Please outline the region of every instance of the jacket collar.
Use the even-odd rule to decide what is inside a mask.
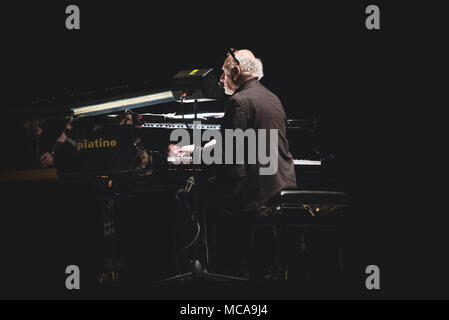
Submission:
[[[234,92],[234,94],[241,91],[255,86],[259,84],[259,80],[257,78],[253,78],[251,79],[250,79],[241,84],[239,88]]]

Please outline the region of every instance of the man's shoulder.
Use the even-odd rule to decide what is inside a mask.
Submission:
[[[225,104],[225,109],[230,108],[242,107],[244,105],[243,98],[245,97],[240,95],[241,92],[237,92],[228,98]]]
[[[250,86],[236,92],[230,97],[228,99],[225,105],[225,109],[233,109],[240,108],[244,110],[249,110],[253,108],[266,108],[273,109],[273,105],[280,107],[282,107],[282,104],[278,96],[271,91],[258,81]]]
[[[240,104],[238,105],[252,104],[254,103],[262,105],[267,103],[271,105],[272,103],[278,104],[282,104],[278,96],[259,82],[258,84],[247,89],[238,92],[233,95],[229,100],[230,104]]]
[[[239,97],[253,96],[260,97],[272,96],[277,98],[276,94],[275,94],[269,89],[261,83],[258,81],[253,84],[253,85],[246,89],[236,93]]]

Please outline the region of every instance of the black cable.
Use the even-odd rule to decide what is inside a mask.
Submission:
[[[178,275],[179,274],[181,274],[179,266],[180,258],[183,252],[184,252],[195,244],[199,237],[201,228],[199,222],[195,219],[195,215],[193,214],[190,206],[183,190],[181,190],[176,194],[176,198],[181,201],[182,201],[185,206],[186,210],[189,214],[190,219],[196,224],[197,230],[195,235],[192,241],[190,242],[179,251],[175,259],[175,263]]]
[[[196,219],[194,214],[193,214],[190,206],[187,199],[183,196],[183,201],[187,211],[190,215],[191,220],[196,223],[197,231],[193,240],[178,252],[175,262],[178,274],[180,274],[179,265],[179,260],[182,253],[191,247],[195,244],[199,237],[201,228],[199,223]],[[187,94],[183,93],[181,96],[181,113],[183,121],[188,130],[189,128],[184,115],[183,102]],[[198,192],[195,187],[194,194],[195,200],[195,204],[199,203],[198,202]],[[194,174],[196,179],[193,181],[198,181],[198,175],[195,167]],[[179,200],[181,200],[178,193],[176,197]],[[196,107],[195,109],[195,120],[196,118]],[[184,194],[187,192],[181,192]],[[197,210],[197,208],[194,209]]]
[[[188,249],[193,246],[194,243],[198,240],[200,232],[200,224],[196,221],[195,221],[196,223],[197,231],[193,240],[183,248],[180,250],[176,257],[175,264],[176,262],[176,267],[178,274],[181,274],[179,266],[179,262],[181,254]]]

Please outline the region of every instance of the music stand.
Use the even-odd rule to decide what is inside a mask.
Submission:
[[[172,89],[175,99],[179,99],[182,104],[189,98],[193,101],[194,117],[195,122],[198,118],[198,101],[205,101],[216,100],[219,96],[219,83],[214,73],[212,68],[207,69],[194,69],[177,73],[173,79]],[[158,282],[164,282],[178,280],[187,280],[234,281],[246,281],[249,279],[234,276],[211,273],[204,269],[201,263],[198,259],[193,258],[191,261],[191,271],[164,279]],[[195,183],[194,190],[194,201],[193,210],[194,214],[198,215],[199,207],[199,171],[198,164],[192,161],[193,171],[193,175]],[[205,211],[203,209],[203,222],[204,226],[203,241],[205,245],[206,255],[207,258],[208,253]],[[195,145],[195,152],[199,152]],[[192,244],[195,245],[198,239]],[[192,130],[197,130],[194,126]]]

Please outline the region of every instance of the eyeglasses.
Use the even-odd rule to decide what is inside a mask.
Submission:
[[[235,51],[237,51],[233,48],[230,48],[228,51],[228,55],[230,54],[236,62],[239,66],[240,64],[239,60],[235,57]]]

